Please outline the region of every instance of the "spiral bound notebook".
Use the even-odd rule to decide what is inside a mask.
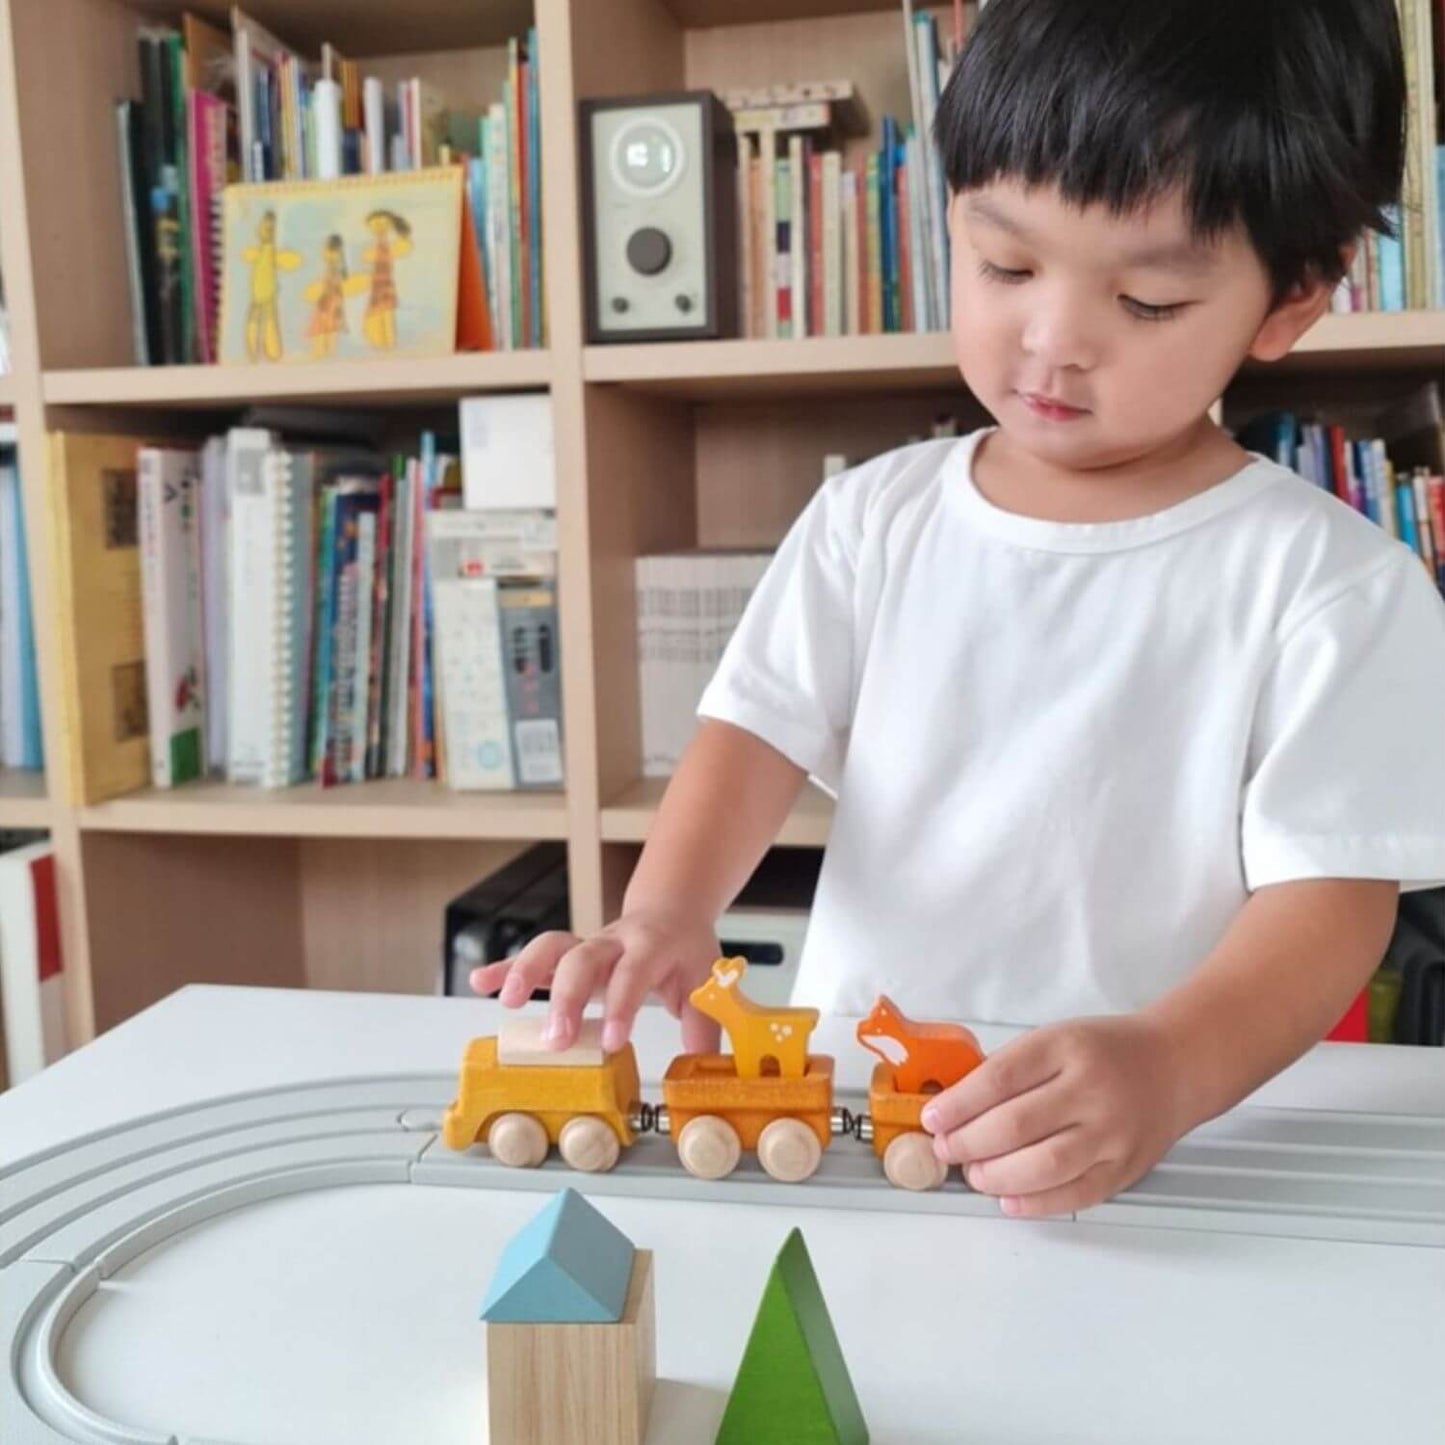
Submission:
[[[312,477],[315,463],[311,453],[290,451],[275,444],[269,431],[236,427],[228,436],[228,481],[231,503],[231,573],[229,737],[228,776],[230,781],[276,788],[300,783],[306,777],[306,679]]]

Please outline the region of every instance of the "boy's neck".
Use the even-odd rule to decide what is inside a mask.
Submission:
[[[974,485],[989,503],[1012,513],[1063,523],[1093,523],[1125,520],[1160,512],[1226,480],[1251,461],[1251,457],[1206,416],[1195,427],[1164,444],[1103,467],[1078,469],[1061,466],[1026,450],[1001,429],[989,431],[974,451],[972,469]]]

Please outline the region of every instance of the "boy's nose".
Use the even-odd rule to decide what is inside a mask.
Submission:
[[[1051,371],[1058,369],[1087,369],[1094,364],[1094,347],[1089,338],[1086,322],[1078,307],[1063,298],[1057,298],[1032,310],[1026,320],[1021,341],[1025,353]]]

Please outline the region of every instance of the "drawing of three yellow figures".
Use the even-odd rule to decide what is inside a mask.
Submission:
[[[361,252],[365,274],[349,275],[342,236],[331,233],[322,245],[322,276],[305,287],[303,295],[313,308],[306,330],[314,359],[333,355],[338,336],[348,330],[344,299],[370,291],[361,327],[365,341],[380,351],[395,347],[398,297],[394,262],[412,250],[411,227],[403,217],[389,210],[375,210],[365,220],[373,242]],[[250,267],[250,297],[245,326],[245,348],[250,361],[279,360],[283,352],[279,307],[280,273],[299,269],[303,259],[299,252],[279,246],[276,237],[275,211],[265,211],[258,225],[256,244],[245,248],[243,258]]]

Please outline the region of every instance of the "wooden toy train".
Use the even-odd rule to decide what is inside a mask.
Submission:
[[[443,1118],[442,1141],[457,1151],[483,1141],[497,1161],[513,1167],[536,1167],[554,1144],[571,1168],[592,1172],[609,1171],[642,1132],[673,1136],[682,1166],[699,1178],[718,1179],[732,1172],[745,1149],[754,1152],[763,1170],[779,1181],[796,1182],[812,1176],[832,1138],[846,1134],[870,1145],[894,1186],[915,1190],[939,1188],[947,1174],[919,1120],[930,1095],[956,1082],[982,1062],[983,1052],[971,1031],[953,1023],[914,1023],[883,996],[857,1028],[858,1042],[878,1056],[864,1115],[833,1105],[833,1057],[808,1053],[808,1040],[819,1018],[816,1009],[762,1007],[740,991],[746,960],[733,958],[714,962],[710,978],[689,996],[695,1008],[721,1025],[732,1045],[732,1054],[682,1054],[673,1059],[664,1076],[662,1106],[643,1102],[633,1046],[603,1054],[598,1020],[585,1021],[577,1043],[560,1052],[540,1042],[540,1019],[519,1020],[501,1035],[471,1040],[461,1066],[458,1092]]]

